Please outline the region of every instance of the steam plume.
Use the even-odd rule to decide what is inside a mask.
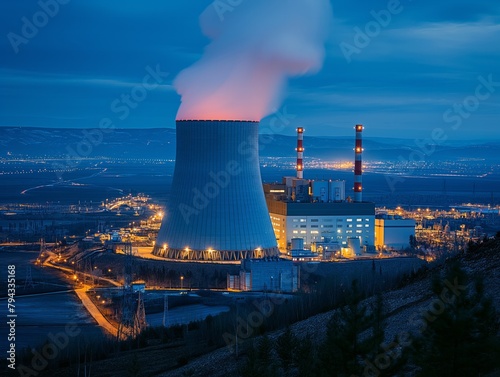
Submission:
[[[279,106],[287,78],[316,72],[321,68],[324,57],[324,45],[332,12],[329,0],[242,0],[231,2],[239,5],[220,7],[221,3],[228,4],[224,1],[216,1],[205,10],[200,17],[201,28],[204,34],[212,40],[201,59],[178,75],[174,83],[175,87],[183,99],[177,115],[177,120],[260,120]]]

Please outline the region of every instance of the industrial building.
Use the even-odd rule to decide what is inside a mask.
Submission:
[[[392,249],[399,250],[410,247],[410,237],[415,235],[415,230],[416,222],[415,220],[392,215],[381,214],[376,216],[375,221],[375,245],[378,250]]]
[[[268,198],[267,203],[269,211],[279,248],[283,253],[291,249],[292,238],[302,238],[306,249],[314,248],[316,244],[330,244],[330,248],[347,248],[350,237],[360,239],[360,247],[366,247],[367,251],[374,245],[375,203],[333,202],[315,202],[309,203],[278,201]]]
[[[249,258],[271,257],[279,255],[276,240],[268,213],[262,185],[258,153],[258,122],[221,120],[221,121],[181,120],[176,122],[176,161],[168,209],[164,217],[153,251],[155,255],[178,260],[233,261]]]
[[[249,259],[241,261],[241,272],[237,275],[228,275],[227,278],[228,289],[247,291],[260,291],[283,292],[296,292],[299,287],[299,266],[294,265],[292,261],[276,258],[265,258],[263,259]]]
[[[346,196],[345,181],[335,180],[308,180],[303,178],[303,154],[304,150],[303,141],[304,128],[297,128],[297,177],[283,177],[282,183],[265,184],[264,189],[268,209],[280,252],[293,256],[303,254],[304,249],[323,254],[339,254],[343,256],[358,256],[365,252],[371,252],[375,250],[374,245],[375,207],[374,203],[363,202],[362,195],[362,125],[356,125],[354,200]],[[303,240],[299,243],[292,242],[299,239]]]

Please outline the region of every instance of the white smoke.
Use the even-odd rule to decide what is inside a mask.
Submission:
[[[182,102],[177,115],[177,120],[261,120],[279,105],[287,78],[316,72],[321,69],[325,54],[324,45],[328,32],[332,11],[329,0],[256,0],[224,1],[218,0],[211,5],[200,15],[200,22],[203,33],[212,40],[201,59],[190,67],[182,71],[175,80],[174,86],[182,97]]]

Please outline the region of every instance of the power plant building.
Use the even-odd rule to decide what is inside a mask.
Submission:
[[[228,289],[247,291],[260,291],[283,292],[296,292],[299,287],[299,266],[295,265],[292,261],[276,258],[266,258],[262,259],[250,259],[242,260],[241,265],[241,270],[239,275],[228,275],[227,279]]]
[[[362,203],[344,202],[305,202],[281,201],[268,198],[267,203],[271,220],[280,251],[285,254],[291,247],[292,239],[300,238],[304,240],[304,248],[309,249],[315,244],[325,243],[333,245],[337,244],[339,248],[348,248],[349,239],[358,238],[361,246],[368,250],[374,245],[375,204],[367,202]]]
[[[304,128],[297,128],[297,177],[283,177],[283,183],[265,184],[264,188],[268,210],[280,252],[284,254],[294,255],[303,255],[304,249],[323,254],[338,252],[345,256],[358,256],[365,252],[375,251],[375,204],[368,202],[363,202],[362,195],[362,133],[364,126],[356,125],[354,192],[354,200],[346,196],[345,180],[308,180],[303,178],[304,165],[303,160],[304,147],[303,142]]]
[[[410,245],[410,237],[415,235],[415,231],[416,221],[413,219],[406,219],[399,216],[381,215],[377,215],[375,221],[375,245],[378,250],[391,249],[398,250],[408,248]]]

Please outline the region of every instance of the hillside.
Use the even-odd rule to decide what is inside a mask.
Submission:
[[[77,151],[79,145],[92,146],[88,157],[97,158],[140,158],[175,159],[175,130],[171,128],[153,129],[118,129],[103,131],[95,129],[32,128],[23,127],[0,127],[0,158],[33,157],[62,157]],[[492,141],[485,142],[448,142],[440,146],[426,156],[428,161],[455,160],[469,156],[491,163],[499,158],[496,151],[500,147],[500,143]],[[335,160],[352,159],[353,151],[354,137],[319,137],[306,135],[305,140],[306,157]],[[407,156],[413,150],[419,150],[415,140],[371,137],[367,135],[364,140],[365,158],[371,160],[397,161],[400,155]],[[296,142],[296,137],[276,134],[260,136],[260,157],[294,157]],[[425,142],[425,150],[433,149],[429,141]]]
[[[428,271],[422,276],[400,289],[383,294],[383,300],[387,317],[386,342],[391,342],[397,334],[408,330],[414,335],[418,334],[418,328],[415,324],[415,316],[429,310],[430,305],[436,298],[431,289],[432,277],[443,270],[445,266],[437,266]],[[500,238],[478,249],[475,253],[452,258],[461,262],[465,271],[473,278],[480,277],[484,278],[486,294],[492,298],[495,307],[500,311]],[[225,376],[237,376],[239,372],[245,363],[246,357],[242,355],[237,362],[234,356],[227,348],[223,348],[191,361],[185,366],[174,371],[161,374],[161,377],[206,376],[220,377]],[[330,311],[297,323],[290,327],[292,332],[300,338],[309,335],[316,346],[321,344],[325,340],[326,324],[335,311]],[[277,331],[269,334],[270,339],[276,340],[284,331]],[[366,299],[364,303],[372,303],[374,298]],[[451,264],[452,260],[448,260],[445,265]],[[494,373],[488,376],[498,376],[499,374]]]

